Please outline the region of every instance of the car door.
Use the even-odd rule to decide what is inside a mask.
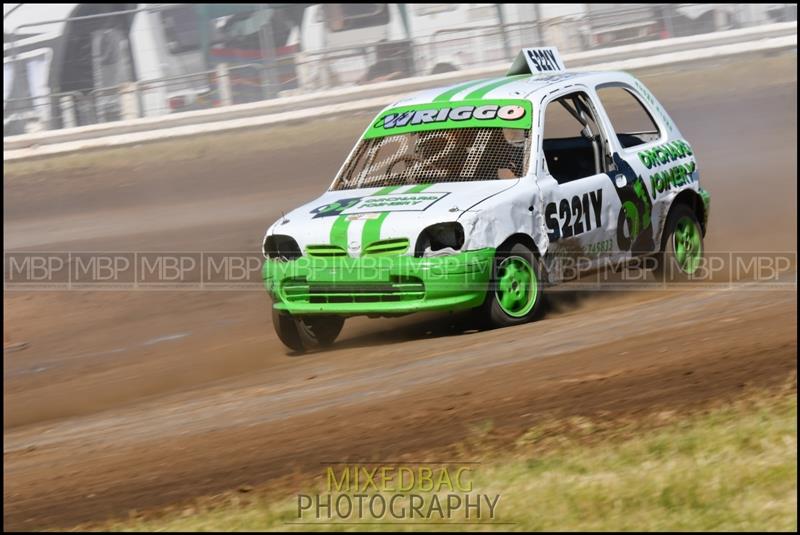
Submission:
[[[615,235],[619,205],[614,184],[609,175],[613,162],[606,133],[602,124],[598,121],[597,112],[588,88],[572,89],[553,94],[543,104],[544,115],[539,160],[538,179],[544,202],[544,218],[550,244],[548,254],[560,263],[551,269],[562,272],[558,279],[572,278],[578,270],[596,267],[604,261],[617,256]]]
[[[606,124],[606,128],[611,134],[609,138],[613,162],[610,174],[614,178],[615,192],[620,202],[620,211],[617,217],[615,239],[619,250],[631,256],[640,255],[657,250],[657,214],[666,213],[666,207],[659,205],[650,179],[658,169],[644,165],[647,159],[639,156],[660,148],[668,139],[666,128],[655,119],[655,115],[635,88],[623,82],[610,82],[597,85],[595,91],[600,118]],[[687,143],[668,147],[668,159],[678,159],[682,161],[692,153]],[[680,162],[672,165],[681,166],[679,171],[685,169]]]

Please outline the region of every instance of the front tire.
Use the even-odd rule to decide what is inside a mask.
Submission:
[[[488,290],[482,313],[488,326],[496,328],[522,324],[538,318],[543,309],[543,288],[545,280],[541,263],[532,250],[521,243],[513,243],[508,248],[499,249],[495,257],[491,281]]]
[[[282,343],[290,349],[300,352],[318,347],[327,347],[333,344],[343,328],[344,318],[339,316],[316,316],[294,317],[288,314],[273,309],[272,314],[273,325],[278,336]]]
[[[343,328],[344,318],[340,316],[308,316],[301,317],[296,320],[301,339],[305,347],[309,348],[316,347],[328,347],[333,344]]]

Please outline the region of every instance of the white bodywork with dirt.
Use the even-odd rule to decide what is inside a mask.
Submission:
[[[566,72],[559,60],[548,66],[544,48],[540,50],[539,63],[531,53],[527,59],[521,52],[509,73],[517,76],[507,81],[485,81],[486,86],[498,85],[480,97],[486,100],[512,99],[529,101],[532,108],[532,122],[527,171],[522,178],[433,183],[420,194],[408,193],[414,183],[393,191],[391,195],[420,195],[422,210],[384,208],[371,212],[367,201],[382,188],[342,189],[328,191],[318,198],[290,212],[270,227],[266,234],[291,235],[303,252],[308,245],[329,243],[334,217],[320,217],[319,209],[347,199],[360,199],[355,206],[336,213],[350,218],[347,231],[348,255],[359,256],[362,247],[361,232],[367,221],[383,214],[380,239],[405,237],[413,244],[425,228],[438,223],[459,222],[465,231],[462,251],[499,247],[513,236],[531,242],[547,267],[549,280],[556,283],[569,275],[560,263],[551,260],[562,252],[603,252],[594,263],[624,260],[637,252],[657,251],[670,207],[675,198],[682,193],[696,196],[695,202],[706,201],[699,186],[697,167],[690,147],[660,103],[636,78],[624,72]],[[583,92],[588,98],[609,159],[614,161],[611,170],[560,184],[549,171],[543,148],[545,114],[549,105],[559,98],[575,92]],[[658,129],[658,137],[631,148],[622,147],[596,91],[599,86],[621,87],[635,97],[648,113]],[[458,86],[423,91],[387,106],[384,111],[403,106],[433,103],[449,92],[449,100],[456,104],[475,89],[474,85],[458,93]],[[540,65],[543,72],[520,77],[520,73],[535,72]],[[405,254],[414,255],[413,246]]]

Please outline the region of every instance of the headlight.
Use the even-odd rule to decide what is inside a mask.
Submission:
[[[263,244],[263,253],[265,257],[275,260],[287,261],[296,259],[303,256],[297,243],[292,237],[285,235],[271,235],[266,237]]]
[[[437,224],[426,228],[420,235],[416,243],[415,252],[415,257],[425,257],[438,256],[455,253],[460,250],[464,243],[464,233],[462,225],[456,222]]]

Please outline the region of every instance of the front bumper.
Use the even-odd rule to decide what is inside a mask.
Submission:
[[[274,308],[293,314],[390,315],[435,310],[453,310],[477,307],[483,303],[495,253],[493,247],[440,257],[420,258],[401,256],[326,257],[304,256],[297,260],[285,262],[268,259],[264,262],[263,273],[265,287],[274,300]]]

